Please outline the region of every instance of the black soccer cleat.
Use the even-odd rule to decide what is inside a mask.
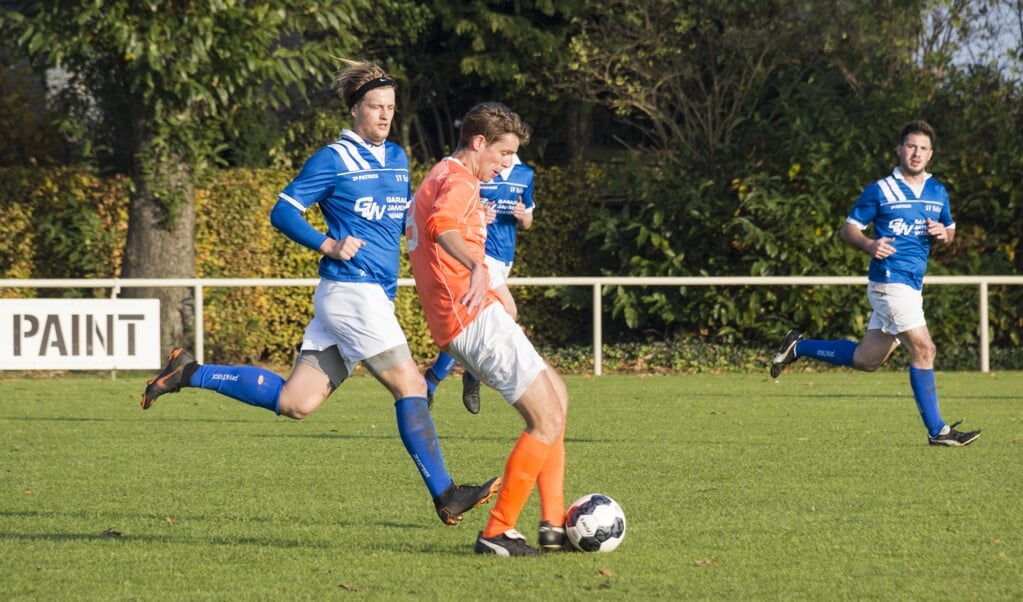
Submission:
[[[491,538],[484,538],[482,532],[479,533],[473,550],[478,554],[493,554],[506,557],[529,557],[540,556],[540,551],[529,546],[522,535],[512,528],[507,531]]]
[[[959,425],[962,421],[958,421],[950,425],[947,433],[928,438],[930,445],[940,446],[959,447],[968,445],[975,441],[981,434],[980,430],[965,432],[958,431],[954,428]]]
[[[567,550],[571,549],[566,536],[565,528],[562,526],[555,527],[549,521],[541,521],[538,531],[538,544],[542,551],[547,552],[554,551]]]
[[[479,486],[467,485],[457,485],[453,483],[442,493],[433,499],[438,516],[445,524],[454,525],[461,521],[465,512],[488,502],[501,485],[501,477],[496,477]]]
[[[462,376],[463,385],[462,398],[465,407],[471,414],[478,414],[480,410],[480,380],[467,371]]]
[[[805,339],[800,332],[794,329],[790,329],[784,337],[778,352],[773,359],[770,368],[770,374],[772,378],[777,378],[782,372],[786,366],[792,363],[797,359],[796,352],[796,344],[800,341]]]
[[[169,355],[167,359],[168,363],[154,379],[147,382],[147,386],[142,396],[141,409],[148,409],[160,395],[179,391],[182,385],[182,377],[184,369],[190,364],[196,363],[193,355],[187,351],[176,347]]]

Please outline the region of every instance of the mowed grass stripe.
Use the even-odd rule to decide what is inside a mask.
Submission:
[[[1019,599],[1023,594],[1023,520],[1019,499],[1023,486],[1023,373],[938,373],[942,415],[985,434],[965,450],[928,447],[904,372],[868,374],[837,371],[785,374],[776,382],[765,375],[629,376],[567,377],[572,403],[567,443],[566,503],[586,493],[604,491],[622,504],[629,522],[623,546],[611,554],[552,554],[539,559],[501,559],[473,555],[471,545],[491,506],[470,512],[459,527],[443,526],[396,433],[393,405],[382,387],[369,378],[355,377],[307,421],[294,422],[204,391],[188,390],[161,399],[147,412],[137,406],[144,379],[136,376],[0,379],[0,597],[7,600],[448,599],[459,597],[538,600],[641,599],[932,599],[967,593],[977,599]],[[456,480],[476,483],[499,473],[522,422],[493,391],[484,389],[482,413],[473,417],[462,408],[458,378],[442,385],[433,409],[448,466]],[[519,521],[520,531],[534,541],[539,514],[535,493]]]

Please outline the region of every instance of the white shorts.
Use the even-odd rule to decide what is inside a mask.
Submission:
[[[519,326],[511,317],[500,303],[492,303],[453,340],[446,351],[468,370],[497,391],[510,403],[515,403],[547,366]]]
[[[490,276],[490,288],[494,289],[506,283],[512,267],[512,263],[507,263],[495,258],[489,256],[485,256],[485,260]]]
[[[867,295],[873,311],[868,326],[868,330],[875,330],[879,329],[892,336],[926,325],[923,307],[922,292],[907,285],[898,283],[886,283],[868,282]]]
[[[302,346],[302,350],[322,350],[336,344],[350,372],[354,369],[355,364],[398,346],[407,346],[407,340],[395,316],[393,303],[386,295],[382,287],[371,283],[355,283],[321,280],[314,295],[314,317],[305,330]]]

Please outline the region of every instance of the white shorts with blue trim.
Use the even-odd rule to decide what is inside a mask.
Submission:
[[[873,311],[868,326],[868,330],[880,330],[892,336],[926,325],[926,321],[923,308],[922,291],[900,283],[888,283],[868,282],[867,295]]]
[[[318,284],[314,297],[314,317],[307,327],[303,337],[302,350],[322,350],[336,344],[351,373],[356,363],[399,346],[407,347],[407,340],[394,313],[394,305],[379,284],[339,282],[324,279]]]

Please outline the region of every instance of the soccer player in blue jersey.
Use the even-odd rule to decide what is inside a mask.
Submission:
[[[286,381],[271,371],[252,366],[199,365],[187,350],[173,349],[166,367],[148,384],[142,398],[142,409],[148,409],[159,396],[188,387],[207,389],[293,419],[302,419],[318,408],[351,373],[358,361],[393,395],[399,435],[434,500],[436,512],[445,524],[457,524],[468,510],[488,501],[500,485],[500,477],[479,486],[455,485],[445,466],[434,424],[428,408],[426,383],[410,353],[406,338],[395,316],[393,302],[397,287],[400,247],[411,188],[407,155],[399,145],[387,141],[395,111],[395,81],[374,63],[344,60],[346,66],[337,76],[332,85],[346,104],[353,119],[351,129],[344,129],[339,140],[319,150],[306,162],[298,176],[284,188],[271,212],[271,223],[290,239],[322,254],[319,264],[320,281],[314,296],[314,316],[307,327],[293,372]],[[322,233],[304,218],[305,210],[318,203],[329,232]]]
[[[951,215],[947,190],[925,170],[933,154],[934,129],[925,121],[912,121],[902,128],[897,149],[900,164],[886,177],[866,187],[854,205],[841,232],[844,241],[870,255],[867,295],[873,311],[863,340],[858,344],[849,340],[812,340],[804,338],[798,330],[791,330],[786,334],[770,368],[771,377],[777,378],[787,365],[802,357],[870,372],[877,370],[901,343],[910,353],[910,384],[931,445],[946,446],[966,446],[980,437],[980,430],[964,432],[955,429],[959,422],[947,426],[939,413],[934,372],[936,349],[929,332],[923,311],[922,286],[932,244],[950,244],[954,237],[955,225]],[[872,223],[874,238],[867,237],[863,232]]]
[[[517,154],[512,158],[512,165],[504,170],[490,182],[481,183],[480,200],[488,210],[488,216],[491,220],[488,225],[485,252],[485,260],[490,272],[490,286],[495,290],[509,314],[517,320],[517,307],[508,287],[507,282],[515,256],[518,229],[528,230],[532,225],[535,204],[533,196],[534,170],[520,160]],[[425,375],[431,402],[437,386],[450,372],[457,362],[449,355],[442,351]],[[479,380],[471,373],[466,370],[463,374],[463,403],[468,411],[474,414],[480,411]]]

